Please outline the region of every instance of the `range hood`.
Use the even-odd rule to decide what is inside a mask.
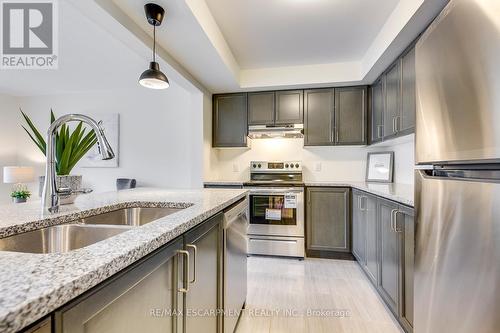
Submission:
[[[292,124],[288,125],[255,125],[249,126],[248,137],[252,139],[278,138],[303,138],[303,124]]]

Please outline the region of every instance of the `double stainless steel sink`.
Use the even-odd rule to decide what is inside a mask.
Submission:
[[[137,207],[120,209],[82,219],[66,224],[53,226],[0,239],[0,251],[7,251],[31,253],[58,253],[67,252],[93,244],[111,237],[131,229],[151,222],[176,212],[184,208],[151,208]]]

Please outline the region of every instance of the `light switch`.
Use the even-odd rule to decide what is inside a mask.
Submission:
[[[322,168],[322,166],[321,162],[316,162],[315,165],[315,170],[316,172],[320,172]]]

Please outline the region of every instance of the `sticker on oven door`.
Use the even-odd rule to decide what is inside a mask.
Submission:
[[[287,209],[296,209],[297,207],[297,195],[292,193],[287,193],[289,194],[285,194],[284,199],[284,208]]]
[[[270,220],[281,220],[281,210],[279,209],[272,209],[266,208],[265,213],[265,219]]]

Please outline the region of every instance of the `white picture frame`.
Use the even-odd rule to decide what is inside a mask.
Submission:
[[[366,178],[366,182],[389,183],[393,183],[394,152],[371,152],[367,154]]]

